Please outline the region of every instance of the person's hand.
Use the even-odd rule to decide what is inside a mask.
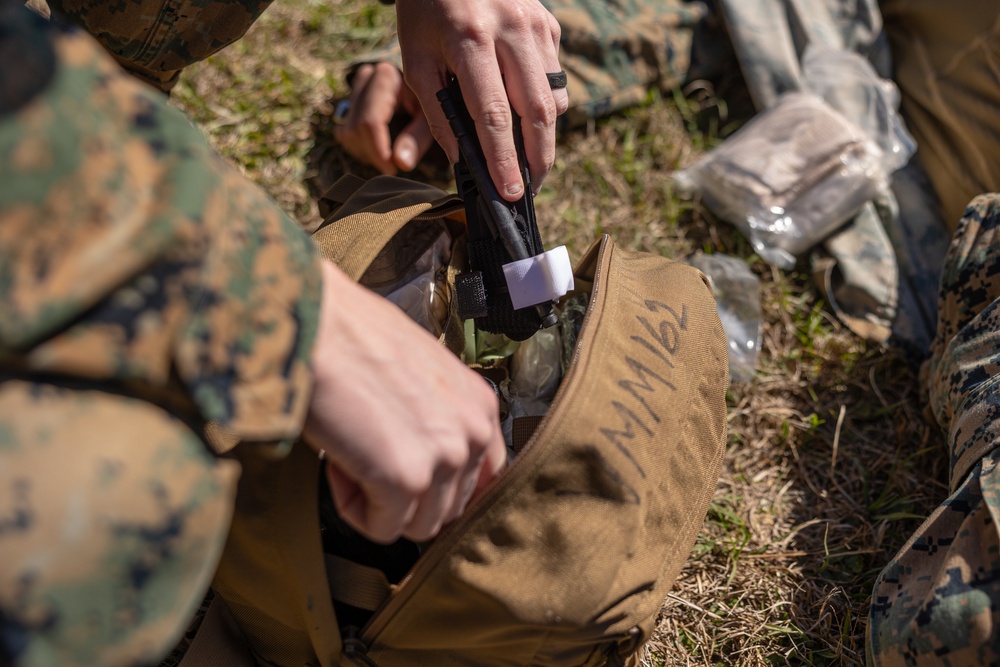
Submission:
[[[458,517],[474,494],[495,478],[506,462],[506,449],[500,428],[496,395],[487,383],[390,302],[360,286],[327,261],[323,262],[323,299],[317,340],[312,356],[315,385],[304,432],[305,440],[325,453],[326,471],[337,509],[348,523],[374,541],[389,543],[401,535],[419,542],[434,537],[444,524]]]
[[[457,142],[435,96],[446,85],[449,72],[457,77],[486,157],[492,179],[501,195],[514,202],[524,194],[513,138],[510,106],[520,115],[532,187],[536,193],[555,161],[555,119],[569,107],[565,89],[552,90],[545,74],[561,71],[558,58],[560,29],[556,19],[536,0],[396,0],[397,28],[406,82],[420,101],[432,132],[454,164],[459,156]]]
[[[434,139],[416,96],[404,82],[402,74],[394,64],[386,62],[362,64],[354,73],[349,101],[349,111],[344,124],[335,126],[335,137],[348,153],[388,175],[413,170],[433,144]],[[394,142],[390,135],[390,122],[399,110],[406,111],[412,120],[399,132]]]

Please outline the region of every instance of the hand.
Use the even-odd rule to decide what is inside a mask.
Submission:
[[[433,136],[416,97],[404,83],[402,73],[390,62],[362,64],[355,72],[350,97],[350,111],[344,125],[335,126],[335,137],[348,153],[388,175],[394,175],[399,170],[412,171],[432,145]],[[394,115],[401,110],[406,112],[413,118],[392,141],[389,126]]]
[[[553,16],[536,0],[396,0],[397,28],[406,82],[419,99],[433,134],[453,163],[458,161],[458,145],[435,95],[446,84],[449,72],[457,77],[476,128],[494,182],[501,195],[513,202],[524,194],[512,132],[511,105],[520,117],[532,186],[536,193],[555,161],[555,119],[569,107],[565,89],[551,90],[545,74],[561,71],[557,55],[561,29]]]
[[[444,524],[458,517],[474,494],[491,482],[505,465],[506,451],[499,423],[497,398],[488,384],[391,303],[360,286],[325,260],[320,324],[312,357],[315,385],[303,436],[311,445],[325,452],[328,478],[339,513],[351,525],[374,541],[390,543],[401,535],[419,542],[434,537]]]

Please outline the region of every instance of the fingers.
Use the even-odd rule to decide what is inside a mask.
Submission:
[[[327,461],[326,475],[338,512],[347,523],[374,541],[388,544],[402,536],[415,541],[426,541],[437,535],[444,525],[458,518],[463,512],[471,499],[484,489],[503,469],[507,451],[501,439],[490,443],[489,450],[471,457],[461,466],[450,463],[439,465],[429,484],[418,484],[411,487],[406,484],[383,484],[369,490],[354,480],[334,462]]]
[[[465,61],[456,73],[466,105],[473,120],[491,176],[501,196],[510,201],[518,200],[525,193],[513,137],[513,124],[508,97],[494,51],[482,49]]]
[[[392,63],[382,63],[366,64],[359,67],[352,82],[351,107],[346,123],[335,128],[335,137],[351,155],[375,167],[384,174],[395,174],[397,170],[389,127],[391,121],[401,103],[402,75]]]
[[[568,96],[565,89],[552,90],[546,74],[558,72],[561,68],[558,59],[558,45],[560,33],[558,23],[549,15],[550,22],[534,25],[534,42],[537,46],[537,55],[533,58],[524,58],[520,46],[506,41],[497,42],[497,56],[505,77],[507,94],[511,105],[521,118],[521,127],[532,186],[535,194],[553,166],[555,155],[555,125],[557,116],[568,108]]]
[[[402,171],[412,171],[431,148],[434,142],[434,138],[430,130],[426,117],[418,110],[417,115],[401,131],[393,144],[392,151],[392,158],[395,165]]]
[[[404,536],[417,541],[424,541],[436,535],[444,525],[458,518],[465,510],[469,502],[500,474],[506,463],[506,447],[499,424],[496,395],[480,378],[470,373],[469,377],[473,385],[466,394],[474,397],[484,410],[480,418],[468,413],[470,418],[464,429],[471,437],[456,453],[453,458],[443,460],[439,463],[430,488],[424,493],[419,502],[419,507],[410,523],[403,531]]]
[[[483,463],[477,471],[470,495],[470,500],[479,496],[500,474],[506,468],[508,452],[502,433],[498,431],[496,437],[492,439],[487,448]]]
[[[338,512],[349,525],[376,542],[390,543],[402,536],[415,541],[426,541],[438,534],[444,525],[458,518],[466,508],[471,499],[499,474],[506,462],[506,449],[499,426],[495,396],[477,376],[468,371],[474,386],[466,388],[473,410],[455,419],[466,422],[457,429],[468,436],[464,440],[451,438],[426,449],[401,437],[404,446],[372,463],[369,468],[351,470],[328,458],[325,471]]]
[[[452,165],[457,163],[459,154],[457,141],[436,97],[438,91],[445,87],[447,80],[447,71],[442,64],[427,57],[417,57],[408,61],[404,54],[404,75],[405,83],[418,99],[430,131],[435,141],[441,146]],[[398,6],[397,14],[401,13]]]
[[[554,16],[549,15],[549,32],[553,45],[553,52],[556,57],[554,65],[549,59],[546,65],[546,74],[551,73],[562,72],[562,68],[558,59],[561,37],[561,28]],[[569,107],[569,97],[567,89],[564,85],[563,87],[552,89],[553,98],[555,102],[556,106],[557,115],[561,115],[567,112]]]
[[[371,489],[366,489],[364,481],[357,481],[334,461],[328,461],[325,470],[328,482],[338,513],[347,523],[370,539],[379,543],[388,544],[397,540],[411,522],[419,509],[417,499],[411,494],[402,493],[399,486],[387,485],[373,493]]]
[[[449,72],[457,78],[481,143],[492,179],[502,197],[512,201],[523,196],[524,187],[514,146],[510,106],[521,116],[527,162],[533,186],[540,186],[554,161],[556,116],[568,108],[568,98],[565,90],[551,91],[544,74],[561,70],[558,61],[559,27],[554,17],[536,0],[494,0],[474,4],[459,0],[428,0],[424,2],[397,0],[397,24],[407,83],[420,100],[432,133],[454,163],[458,158],[458,145],[436,98],[436,93],[446,85]]]
[[[507,80],[507,89],[510,96],[510,103],[520,117],[521,128],[532,187],[535,194],[551,169],[555,158],[555,149],[554,136],[557,113],[556,102],[545,75],[545,70],[536,63],[527,70],[512,69]],[[511,57],[501,53],[501,61]]]

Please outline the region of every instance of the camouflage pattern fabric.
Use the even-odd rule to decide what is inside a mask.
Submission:
[[[684,81],[689,70],[693,30],[709,14],[705,3],[685,0],[541,0],[559,22],[562,29],[560,61],[568,76],[569,110],[562,121],[564,127],[580,127],[594,118],[602,117],[640,103],[647,99],[651,89],[669,92]]]
[[[925,521],[879,576],[873,592],[869,623],[869,663],[877,666],[914,665],[1000,665],[1000,448],[1000,404],[996,387],[1000,379],[1000,195],[994,194],[974,199],[959,225],[949,249],[941,281],[938,331],[923,376],[934,417],[947,433],[951,456],[950,475],[951,496]]]
[[[209,56],[242,37],[253,23],[270,6],[270,0],[129,0],[113,3],[99,0],[47,0],[53,14],[70,20],[86,29],[131,73],[166,93],[176,84],[183,68]]]
[[[10,664],[35,667],[149,664],[165,654],[177,640],[207,588],[223,548],[231,516],[239,466],[235,461],[215,460],[195,432],[169,413],[147,402],[97,390],[12,380],[0,383],[0,613],[0,647]]]
[[[310,239],[259,190],[212,153],[197,130],[157,92],[127,76],[88,35],[49,24],[11,0],[0,0],[0,43],[10,35],[27,36],[17,59],[0,59],[0,527],[0,664],[31,665],[147,664],[161,657],[180,636],[207,586],[227,530],[239,466],[214,455],[236,445],[279,456],[300,431],[311,389],[309,359],[316,329],[320,289],[319,259]],[[46,86],[20,86],[16,69],[36,59],[53,64]]]

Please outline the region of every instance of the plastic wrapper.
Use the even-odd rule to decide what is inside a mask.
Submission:
[[[450,256],[451,240],[450,234],[444,231],[395,285],[376,290],[399,307],[416,322],[436,336],[441,334],[448,314],[447,265]]]
[[[539,331],[530,338],[523,342],[511,358],[511,380],[512,392],[516,397],[524,399],[549,400],[554,396],[562,377],[561,363],[562,353],[561,339],[558,326]]]
[[[487,332],[476,328],[473,319],[465,320],[465,342],[464,361],[468,364],[487,366],[492,366],[512,356],[518,349],[521,343],[510,339],[503,334]]]
[[[841,113],[882,150],[882,167],[888,175],[906,165],[916,149],[916,144],[898,111],[900,96],[898,89],[892,81],[880,77],[868,60],[854,52],[812,44],[805,51],[802,63],[804,80],[808,89],[821,97],[832,107]]]
[[[546,414],[562,378],[561,362],[562,350],[559,327],[552,327],[540,331],[520,344],[509,360],[509,379],[497,386],[508,412],[502,423],[502,429],[510,458],[517,456],[513,444],[513,419],[528,416],[542,416]]]
[[[716,300],[718,313],[728,341],[730,378],[734,382],[748,382],[753,379],[762,338],[761,282],[750,270],[742,259],[722,254],[705,255],[699,254],[688,259],[687,263],[703,272],[710,279]]]
[[[700,196],[705,205],[721,218],[741,229],[763,260],[782,268],[793,268],[797,256],[821,241],[851,217],[888,183],[881,149],[852,123],[817,96],[805,93],[789,93],[691,166],[675,175],[675,183],[681,190]]]

